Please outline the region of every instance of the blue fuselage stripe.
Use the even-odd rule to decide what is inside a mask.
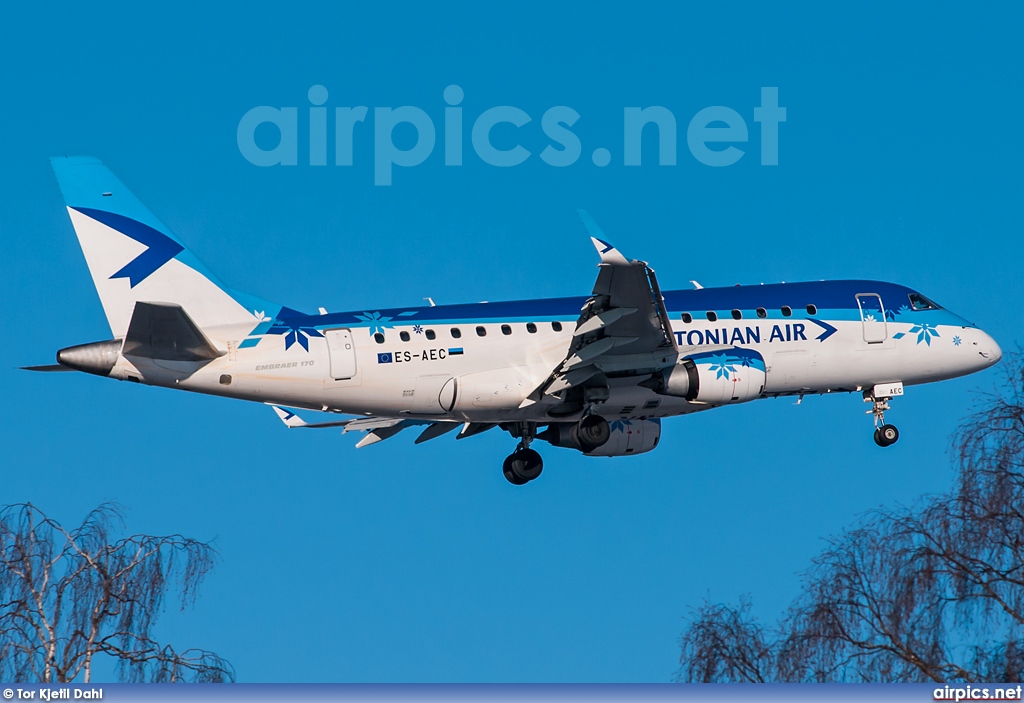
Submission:
[[[846,280],[668,291],[663,294],[670,317],[678,324],[682,313],[691,313],[694,325],[707,324],[707,311],[715,312],[719,323],[733,323],[732,310],[739,310],[743,321],[798,319],[860,320],[860,312],[855,295],[862,293],[873,293],[880,296],[887,311],[909,311],[911,289],[897,284],[865,280]],[[372,313],[384,321],[382,327],[430,324],[439,325],[460,325],[493,322],[571,322],[577,320],[586,297],[571,297],[379,310]],[[367,320],[367,311],[305,316],[297,313],[287,321],[293,326],[307,326],[312,328],[347,327],[373,327],[379,323]],[[931,310],[928,317],[941,324],[970,324],[946,310]],[[759,307],[764,309],[767,317],[759,318],[755,312]],[[784,305],[792,310],[790,317],[783,314]],[[813,304],[813,313],[806,309]]]

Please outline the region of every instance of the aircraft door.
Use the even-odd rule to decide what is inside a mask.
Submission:
[[[351,379],[356,373],[356,357],[352,335],[350,329],[334,329],[324,331],[328,346],[331,377],[336,380]]]
[[[887,339],[887,325],[884,308],[880,295],[873,293],[862,293],[856,295],[860,316],[862,321],[863,335],[865,341],[870,344],[875,344],[883,342]]]

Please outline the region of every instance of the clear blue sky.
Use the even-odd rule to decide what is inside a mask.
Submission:
[[[758,616],[771,621],[785,608],[822,540],[874,506],[904,502],[949,485],[946,440],[977,390],[993,386],[996,372],[909,390],[888,416],[903,432],[898,446],[882,451],[858,396],[770,400],[667,421],[659,450],[636,458],[590,459],[549,447],[543,479],[517,490],[502,478],[499,464],[515,443],[497,431],[456,443],[450,436],[416,447],[406,435],[359,451],[336,431],[289,432],[266,407],[67,374],[33,375],[18,365],[51,362],[57,348],[110,335],[46,157],[63,154],[97,155],[229,285],[301,309],[368,309],[419,304],[587,294],[594,280],[596,258],[574,211],[587,208],[623,253],[652,262],[664,288],[837,278],[878,278],[912,285],[992,333],[1005,350],[1018,343],[1022,289],[1022,52],[1019,6],[905,11],[888,3],[794,10],[747,4],[720,11],[672,3],[645,10],[517,4],[496,12],[471,5],[421,8],[362,3],[335,8],[273,3],[219,11],[194,3],[152,10],[126,4],[35,9],[21,2],[0,25],[0,203],[0,285],[12,334],[0,349],[3,455],[0,503],[30,500],[69,525],[105,499],[128,505],[130,530],[214,539],[223,557],[192,611],[165,614],[158,634],[176,645],[209,648],[232,660],[242,681],[667,681],[677,669],[677,639],[690,605],[752,594]],[[463,167],[445,167],[441,143],[422,166],[396,169],[392,187],[373,185],[372,107],[418,105],[442,131],[443,90],[462,86],[466,141]],[[235,137],[241,115],[256,105],[299,106],[299,166],[260,168],[242,158]],[[308,166],[307,90],[325,85],[328,107],[366,105],[372,117],[356,130],[354,166]],[[686,149],[686,125],[698,110],[716,104],[736,109],[751,130],[742,160],[724,169],[699,164]],[[533,155],[521,166],[497,169],[473,156],[468,133],[475,116],[496,105],[518,106],[534,119],[517,132]],[[679,123],[678,165],[658,167],[653,140],[640,167],[622,166],[622,109],[653,104],[670,108]],[[560,169],[541,162],[540,116],[554,104],[574,107],[584,156]],[[754,114],[762,86],[777,86],[788,119],[780,128],[779,167],[761,167]],[[494,131],[496,145],[511,147],[517,130],[507,125]],[[611,165],[599,169],[589,157],[597,146],[611,150]]]

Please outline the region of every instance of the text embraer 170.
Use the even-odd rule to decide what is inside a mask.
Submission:
[[[269,403],[288,427],[337,427],[366,433],[356,446],[379,442],[411,426],[421,426],[417,444],[457,429],[459,439],[499,426],[520,442],[503,464],[505,478],[521,485],[540,475],[543,460],[531,446],[536,439],[598,457],[640,454],[658,446],[662,418],[773,396],[859,391],[873,407],[876,443],[886,447],[899,439],[895,426],[883,422],[888,401],[907,386],[957,377],[995,365],[1002,353],[990,335],[908,287],[876,281],[835,281],[663,291],[647,263],[628,259],[609,243],[585,213],[580,213],[602,260],[592,294],[586,297],[308,314],[226,288],[96,158],[53,158],[52,163],[114,338],[59,350],[56,366],[32,367],[43,371],[73,369],[126,381]],[[309,425],[283,406],[360,416]]]

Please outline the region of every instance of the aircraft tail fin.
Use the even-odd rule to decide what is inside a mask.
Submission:
[[[99,160],[89,157],[54,157],[51,161],[73,225],[114,337],[125,338],[137,303],[162,303],[182,307],[201,330],[230,324],[257,323],[268,317],[272,319],[280,309],[278,305],[231,290],[222,285],[167,227],[150,212]]]

